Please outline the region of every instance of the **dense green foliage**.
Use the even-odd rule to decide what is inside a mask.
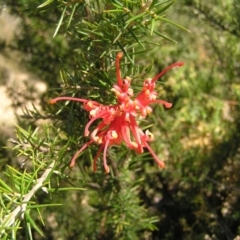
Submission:
[[[150,4],[139,1],[46,1],[48,2],[22,0],[17,2],[9,0],[5,3],[10,12],[21,18],[21,31],[10,45],[1,42],[1,48],[6,52],[19,52],[28,71],[33,72],[48,84],[48,91],[40,98],[43,110],[25,111],[25,115],[19,121],[21,127],[17,127],[15,140],[10,141],[15,144],[14,151],[16,157],[7,158],[6,150],[1,151],[0,210],[0,233],[3,239],[157,239],[165,240],[180,239],[238,239],[240,235],[239,223],[240,219],[239,191],[240,175],[240,120],[239,106],[240,96],[240,61],[239,40],[240,36],[239,1],[235,0],[205,2],[195,0],[175,1],[154,1]],[[165,67],[176,61],[184,61],[185,65],[181,68],[172,70],[157,82],[158,97],[173,103],[173,107],[169,110],[159,106],[154,107],[154,113],[140,123],[144,129],[151,129],[155,136],[155,141],[150,144],[158,156],[166,161],[166,169],[159,169],[147,150],[139,156],[123,145],[111,148],[108,153],[108,160],[111,166],[111,173],[106,175],[100,161],[97,172],[92,173],[92,160],[97,150],[97,145],[89,148],[79,157],[76,165],[73,169],[69,169],[69,162],[74,154],[87,139],[83,136],[84,127],[88,121],[88,116],[79,103],[62,102],[50,107],[48,99],[61,95],[90,98],[103,103],[113,103],[115,99],[111,91],[112,86],[116,81],[114,60],[118,51],[123,51],[122,74],[133,78],[134,90],[138,91],[144,79],[154,76]],[[48,124],[36,125],[36,119],[48,119]]]

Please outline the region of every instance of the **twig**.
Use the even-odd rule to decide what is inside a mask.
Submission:
[[[21,205],[15,208],[12,212],[7,215],[1,224],[1,228],[3,229],[0,234],[0,237],[4,232],[5,231],[4,229],[11,227],[14,223],[17,217],[18,219],[19,215],[23,215],[26,210],[27,206],[29,201],[37,191],[38,189],[42,187],[44,182],[52,171],[55,164],[55,161],[53,161],[46,170],[41,177],[36,180],[36,185],[32,188],[30,192],[25,195]]]
[[[37,149],[42,152],[45,153],[49,152],[50,148],[40,146],[32,145],[34,144],[21,143],[11,138],[7,140],[15,145],[17,145],[23,148],[23,149],[34,148],[32,149]]]

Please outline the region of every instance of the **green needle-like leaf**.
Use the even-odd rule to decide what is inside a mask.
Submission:
[[[58,24],[55,31],[53,35],[53,38],[56,36],[61,26],[62,25],[66,10],[67,10],[67,5],[63,10],[61,17],[59,20]]]
[[[37,7],[40,8],[45,7],[46,6],[53,2],[55,0],[48,0],[46,1]]]

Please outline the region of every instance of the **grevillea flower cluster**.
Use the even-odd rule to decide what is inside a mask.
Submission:
[[[164,162],[158,158],[148,143],[154,140],[154,135],[148,130],[144,132],[142,131],[137,122],[138,117],[145,118],[147,115],[152,113],[152,109],[150,105],[155,103],[164,105],[166,108],[170,108],[173,104],[162,100],[157,100],[157,94],[155,90],[156,81],[169,70],[174,67],[183,65],[183,63],[179,62],[172,64],[153,78],[147,78],[143,83],[142,90],[134,97],[133,89],[130,87],[131,83],[131,79],[127,77],[122,80],[120,68],[120,60],[123,56],[123,53],[118,53],[116,57],[116,67],[117,83],[113,85],[112,92],[116,95],[117,103],[114,105],[105,105],[95,101],[71,97],[58,97],[50,100],[50,104],[55,104],[57,101],[66,100],[74,101],[83,103],[83,108],[88,111],[90,120],[85,127],[84,136],[86,137],[90,136],[90,140],[83,145],[75,154],[71,160],[70,167],[74,166],[77,158],[87,147],[94,143],[100,146],[94,158],[93,165],[93,170],[96,171],[96,162],[102,152],[103,152],[103,164],[105,170],[108,174],[110,170],[107,161],[107,150],[110,146],[125,143],[129,148],[135,150],[138,154],[143,153],[145,147],[147,148],[157,163],[160,168],[164,168]],[[95,120],[100,120],[97,126],[91,132],[90,127]]]

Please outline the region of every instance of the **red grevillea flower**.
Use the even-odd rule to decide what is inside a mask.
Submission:
[[[143,118],[152,112],[151,104],[156,103],[164,105],[166,108],[170,108],[172,104],[165,101],[156,99],[157,95],[155,88],[155,82],[170,69],[177,66],[182,66],[184,62],[178,62],[171,65],[153,78],[149,78],[144,81],[141,92],[134,98],[133,90],[130,86],[131,84],[131,80],[128,76],[124,79],[121,78],[120,65],[120,60],[123,56],[123,53],[118,53],[116,57],[116,66],[117,84],[114,84],[112,90],[115,94],[118,102],[114,105],[105,105],[95,101],[71,97],[58,97],[50,100],[50,104],[54,104],[58,101],[63,100],[69,100],[83,103],[83,108],[88,111],[90,120],[85,127],[84,136],[89,136],[90,140],[86,143],[76,152],[71,161],[70,167],[74,166],[76,160],[80,153],[90,145],[94,143],[100,145],[99,149],[94,158],[93,170],[96,171],[96,162],[102,151],[103,153],[103,164],[105,170],[108,174],[110,170],[107,164],[107,159],[106,157],[108,148],[113,145],[119,145],[123,142],[131,149],[135,150],[138,153],[143,153],[143,148],[147,148],[157,163],[159,167],[163,168],[165,164],[158,158],[149,145],[148,142],[153,141],[155,136],[149,131],[143,132],[139,126],[136,120],[140,115]],[[97,126],[93,131],[89,130],[92,123],[97,120],[100,120]]]

